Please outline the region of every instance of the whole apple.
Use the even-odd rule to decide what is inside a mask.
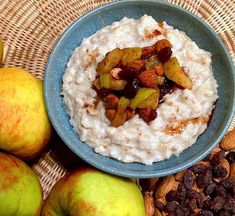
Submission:
[[[0,149],[2,149],[16,155],[22,159],[30,159],[36,156],[42,152],[46,146],[51,136],[51,126],[46,112],[43,95],[42,82],[29,73],[24,70],[19,68],[10,67],[8,68],[0,68]]]
[[[142,195],[137,185],[132,181],[107,174],[91,168],[80,168],[66,175],[53,187],[49,196],[42,210],[42,216],[68,216],[66,215],[75,216],[145,216],[144,204]]]
[[[24,162],[9,154],[4,153],[0,152],[0,216],[39,216],[41,211],[42,203],[42,192],[40,184],[38,179],[36,175]]]

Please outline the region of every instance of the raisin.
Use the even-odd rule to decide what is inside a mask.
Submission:
[[[217,196],[219,196],[226,197],[227,193],[226,189],[221,185],[220,185],[216,187],[214,191]]]
[[[220,183],[221,183],[222,186],[228,189],[232,188],[235,184],[235,180],[234,180],[230,178],[225,178],[227,179],[222,179]]]
[[[213,216],[214,215],[213,212],[212,212],[208,210],[200,210],[197,214],[197,216]]]
[[[197,208],[197,200],[195,199],[191,199],[189,202],[188,207],[189,205],[189,207],[192,211]]]
[[[193,187],[195,179],[195,175],[194,174],[191,170],[187,170],[184,174],[182,180],[185,187],[185,188],[190,189]]]
[[[179,205],[176,209],[175,214],[177,216],[185,216],[184,212],[180,207]]]
[[[212,203],[211,199],[207,198],[209,199],[204,200],[203,203],[203,208],[208,210],[211,209],[211,201]]]
[[[212,179],[212,174],[211,170],[205,170],[204,172],[199,174],[196,179],[197,186],[200,188],[204,188],[205,187],[211,183],[213,178]]]
[[[184,186],[183,183],[180,183],[177,190],[179,193],[179,198],[182,202],[184,200],[187,192],[187,190]]]
[[[232,193],[233,193],[235,199],[235,185],[233,185],[232,189]]]
[[[227,173],[227,171],[225,167],[219,165],[214,167],[213,167],[212,171],[213,175],[213,177],[218,178],[218,177],[222,177],[222,178],[226,177]]]
[[[193,166],[189,169],[194,173],[197,174],[201,173],[205,171],[207,167],[205,165],[199,164],[197,164]]]
[[[171,57],[172,53],[172,51],[170,47],[166,47],[162,49],[161,49],[157,54],[158,59],[163,63],[167,62]]]
[[[140,79],[136,79],[129,81],[125,86],[122,92],[123,96],[124,96],[129,99],[130,99],[134,98],[137,92],[139,87],[140,87],[139,80]]]
[[[212,209],[216,212],[217,212],[222,209],[225,201],[223,197],[219,196],[218,196],[214,198],[212,202],[211,201]]]
[[[178,201],[179,199],[179,192],[177,191],[173,191],[173,190],[169,192],[166,194],[166,201],[169,202],[174,201]]]
[[[191,189],[192,190],[187,191],[187,193],[186,197],[190,199],[195,199],[197,200],[197,204],[200,209],[203,205],[203,194]]]
[[[165,206],[165,210],[167,213],[172,212],[174,212],[175,211],[177,206],[178,206],[178,203],[175,201],[170,201],[172,202],[168,202]]]
[[[223,210],[219,212],[219,216],[231,216],[231,214],[227,211],[223,211]]]
[[[191,199],[185,199],[181,204],[181,206],[187,208],[189,204],[190,200]]]
[[[139,184],[143,192],[149,191],[148,183],[148,179],[140,179],[139,182]]]
[[[225,153],[222,149],[221,151],[217,152],[212,158],[210,161],[210,164],[213,166],[215,166],[219,164],[221,160],[225,158]]]
[[[157,208],[162,211],[164,209],[164,205],[160,200],[156,200],[155,203],[156,208]]]
[[[202,161],[208,162],[210,160],[211,156],[211,154],[208,154],[205,158],[204,157]]]
[[[204,188],[204,191],[205,195],[209,195],[213,193],[214,189],[216,188],[216,184],[214,183],[210,183],[210,184],[205,187],[207,188]]]
[[[231,198],[233,197],[227,196],[227,199],[225,200],[224,209],[233,213],[233,211],[235,215],[235,199]]]
[[[226,156],[226,160],[227,159],[229,163],[233,163],[235,160],[235,151],[233,151],[229,152]]]

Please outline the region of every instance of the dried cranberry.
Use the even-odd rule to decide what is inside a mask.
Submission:
[[[191,170],[187,170],[184,174],[182,180],[182,181],[184,185],[187,189],[191,189],[193,187],[195,179],[195,175],[194,174]]]
[[[217,152],[212,158],[210,161],[210,164],[213,166],[215,166],[219,164],[221,160],[225,158],[225,153],[222,149],[221,151]]]
[[[173,91],[175,85],[174,82],[166,78],[165,79],[163,83],[160,87],[160,94],[159,103],[162,103],[164,99],[165,96]]]
[[[123,70],[118,73],[118,77],[119,75],[120,79],[127,80],[131,80],[137,77],[139,73],[140,72],[132,68],[126,68],[126,69],[124,68]]]
[[[211,183],[205,187],[204,191],[205,195],[209,195],[213,193],[214,189],[216,188],[216,184],[215,183]]]
[[[105,98],[110,92],[110,90],[103,88],[97,90],[97,95],[101,98]]]
[[[226,160],[227,159],[229,163],[233,163],[235,160],[235,151],[233,151],[229,152],[226,156]]]
[[[157,208],[162,211],[164,209],[164,205],[160,200],[156,200],[155,203],[156,208]]]
[[[173,190],[169,192],[166,194],[166,201],[169,202],[174,201],[178,201],[179,197],[179,192],[177,191],[173,191]]]
[[[176,209],[178,205],[179,204],[175,201],[170,201],[172,202],[168,202],[165,206],[165,210],[167,213],[172,212],[174,212]]]
[[[202,210],[198,212],[197,215],[198,216],[214,216],[213,212],[212,212],[208,210]]]
[[[166,47],[162,49],[157,53],[157,55],[159,60],[164,63],[166,62],[171,58],[172,52],[171,48],[167,47]]]
[[[214,198],[212,202],[211,201],[212,209],[216,212],[217,212],[222,209],[225,201],[223,197],[219,196],[218,196]]]
[[[213,167],[212,171],[213,175],[215,178],[222,177],[222,178],[226,177],[227,173],[227,171],[225,167],[219,165],[214,167]]]
[[[129,99],[130,99],[134,98],[138,90],[139,86],[139,81],[138,79],[134,79],[134,80],[128,82],[122,92],[123,96],[124,96]]]

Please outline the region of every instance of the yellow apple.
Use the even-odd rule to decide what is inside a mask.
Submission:
[[[30,159],[36,156],[42,152],[46,146],[51,136],[51,126],[46,112],[43,95],[42,82],[26,71],[22,69],[13,67],[6,68],[0,68],[0,149],[2,149],[16,155],[22,159]]]
[[[145,213],[143,197],[137,185],[133,182],[131,180],[113,176],[99,171],[92,168],[80,168],[66,175],[53,187],[47,200],[43,208],[41,216],[68,216],[66,215],[75,216],[145,216]]]
[[[36,175],[24,162],[9,154],[4,153],[0,152],[0,216],[40,216],[41,209],[42,205],[42,191],[40,183]]]

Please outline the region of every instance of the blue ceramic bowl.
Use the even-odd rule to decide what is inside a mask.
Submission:
[[[175,173],[192,165],[203,158],[219,143],[227,129],[231,121],[234,110],[234,91],[234,70],[233,65],[224,45],[212,29],[199,18],[191,13],[180,8],[160,1],[146,0],[132,1],[119,1],[108,4],[98,8],[82,16],[66,29],[64,33],[57,42],[50,56],[46,70],[44,84],[44,91],[46,104],[50,119],[55,129],[66,145],[76,154],[88,163],[97,168],[112,174],[127,177],[145,178],[163,176]],[[88,146],[80,141],[79,135],[76,134],[69,122],[69,118],[66,112],[66,108],[63,99],[60,95],[62,84],[62,76],[66,68],[66,65],[76,47],[81,43],[82,39],[91,35],[101,28],[121,19],[125,16],[135,18],[137,18],[145,14],[151,15],[157,20],[164,20],[171,25],[183,31],[202,48],[212,53],[213,69],[214,75],[219,85],[218,93],[219,99],[210,124],[208,128],[192,147],[188,148],[177,157],[173,156],[170,159],[150,165],[145,165],[137,163],[123,163],[97,154]]]

